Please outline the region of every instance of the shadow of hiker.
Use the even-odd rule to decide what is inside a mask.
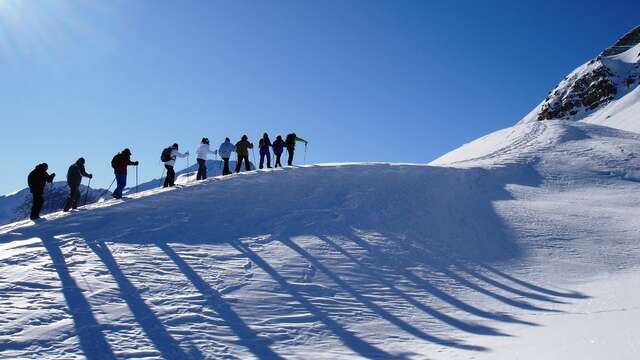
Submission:
[[[238,240],[232,240],[228,243],[240,252],[244,254],[254,263],[275,280],[281,287],[287,291],[302,305],[338,337],[343,344],[356,353],[366,358],[373,359],[398,359],[407,358],[407,355],[389,353],[363,340],[337,322],[330,318],[329,314],[315,305],[294,287],[261,257],[247,246]]]
[[[364,305],[379,316],[393,324],[404,331],[416,337],[433,343],[455,348],[478,351],[485,351],[489,349],[480,346],[467,345],[454,340],[449,340],[430,335],[410,324],[392,314],[366,297],[330,270],[315,258],[291,240],[287,239],[278,240],[299,254],[327,276],[339,286]]]
[[[82,350],[87,359],[91,360],[96,359],[117,359],[101,330],[101,326],[94,317],[91,306],[74,279],[71,275],[63,254],[58,245],[58,240],[52,237],[42,237],[41,240],[50,257],[62,285],[62,291],[71,315],[72,315],[75,328],[80,344]]]
[[[240,344],[244,346],[254,355],[260,359],[283,359],[268,346],[272,342],[268,339],[260,338],[240,317],[222,297],[220,293],[214,289],[183,259],[166,243],[157,243],[156,245],[170,258],[193,285],[204,297],[208,305],[215,310],[231,329],[240,339]]]
[[[405,292],[399,289],[384,277],[384,275],[357,259],[336,243],[327,237],[321,236],[320,239],[363,269],[372,276],[381,284],[392,291],[395,295],[401,298],[413,306],[431,316],[457,329],[471,333],[486,335],[491,335],[508,336],[502,333],[491,327],[469,323],[459,320],[430,307],[422,303]]]
[[[141,297],[136,287],[129,281],[120,268],[106,244],[100,241],[87,241],[87,244],[105,265],[112,275],[118,286],[122,297],[127,303],[129,308],[147,336],[165,359],[200,359],[205,357],[194,348],[191,349],[191,353],[187,353],[179,346],[178,342],[171,336],[162,323]]]
[[[486,264],[481,264],[482,267],[490,271],[495,274],[529,289],[535,291],[552,296],[568,298],[579,299],[586,299],[591,297],[576,291],[566,292],[561,292],[541,287],[541,286],[519,279],[498,270],[497,269]]]

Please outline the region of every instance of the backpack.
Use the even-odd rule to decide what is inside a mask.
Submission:
[[[172,159],[171,154],[173,149],[171,148],[173,147],[167,147],[162,151],[161,156],[160,158],[162,162],[167,162],[171,160]]]
[[[120,165],[121,161],[121,154],[116,154],[112,159],[111,164],[112,168],[116,168]]]

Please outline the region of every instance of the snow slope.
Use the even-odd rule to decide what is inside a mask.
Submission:
[[[634,322],[611,323],[614,315],[621,319],[636,314],[640,293],[633,287],[640,262],[638,239],[640,188],[635,176],[640,166],[640,135],[582,122],[547,121],[519,125],[463,150],[473,157],[450,154],[439,162],[445,166],[382,164],[333,164],[250,172],[169,189],[156,189],[136,194],[128,201],[111,200],[91,205],[73,214],[50,214],[44,223],[19,222],[0,228],[0,313],[7,321],[0,323],[0,357],[31,358],[83,357],[92,358],[413,358],[418,359],[537,358],[541,352],[562,358],[580,353],[586,358],[614,347],[621,358],[638,358],[639,334],[627,328],[623,337],[610,334]],[[567,340],[562,347],[551,347],[547,326],[551,326]],[[599,288],[604,275],[614,279],[611,289],[626,296],[613,296]],[[593,320],[602,328],[590,327]]]

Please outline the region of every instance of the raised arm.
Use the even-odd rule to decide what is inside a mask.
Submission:
[[[309,142],[304,139],[299,137],[298,137],[297,136],[295,140],[299,142],[303,142],[306,146],[308,143]]]

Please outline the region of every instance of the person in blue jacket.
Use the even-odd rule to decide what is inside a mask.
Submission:
[[[229,167],[229,161],[231,153],[235,151],[235,145],[233,145],[228,137],[226,137],[224,142],[220,146],[218,150],[218,155],[220,156],[224,163],[223,171],[223,175],[227,175],[231,174]]]

